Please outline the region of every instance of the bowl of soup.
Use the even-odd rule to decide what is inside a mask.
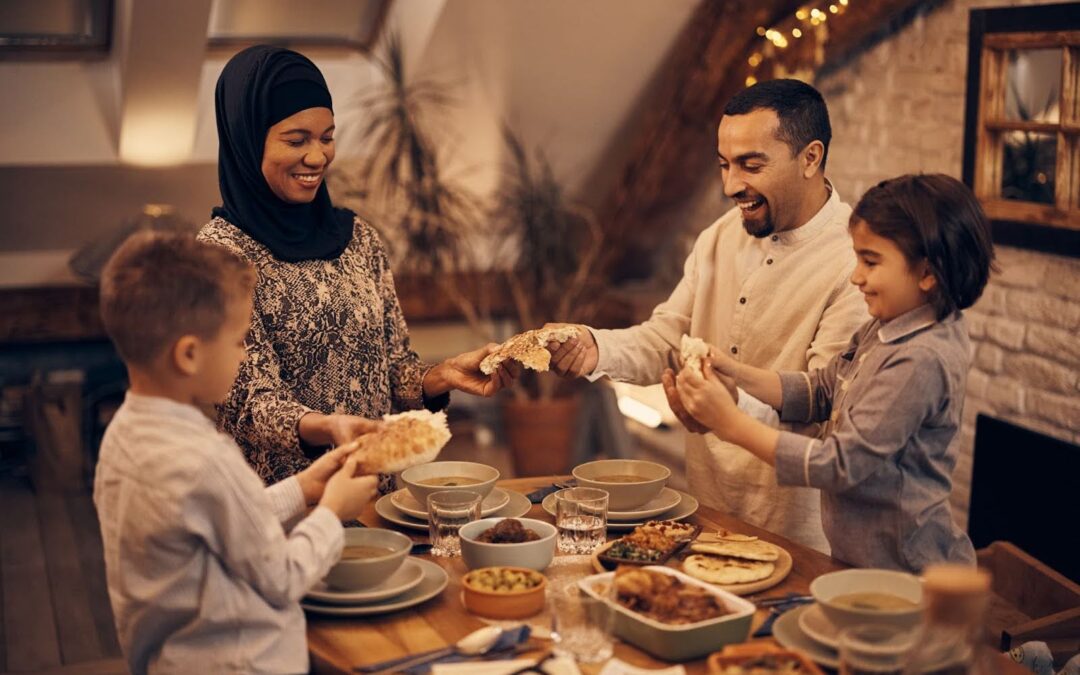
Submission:
[[[437,461],[411,467],[400,474],[401,480],[416,500],[426,508],[428,494],[448,490],[462,490],[474,492],[486,497],[492,490],[501,473],[493,467],[484,464],[462,461]]]
[[[572,473],[579,486],[597,488],[607,491],[609,495],[609,511],[631,511],[647,503],[659,495],[672,473],[667,467],[657,463],[641,460],[619,459],[593,461],[579,465],[573,469]]]
[[[891,625],[904,628],[913,627],[920,621],[922,614],[922,584],[918,577],[905,572],[880,569],[850,569],[821,575],[810,583],[810,593],[819,604],[826,617],[838,628],[870,623]]]
[[[391,576],[403,562],[411,550],[412,542],[407,536],[391,530],[375,528],[346,528],[344,532],[344,545],[341,558],[330,570],[325,578],[326,583],[333,588],[341,590],[360,590],[376,586]]]

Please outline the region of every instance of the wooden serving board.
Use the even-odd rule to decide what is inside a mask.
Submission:
[[[774,563],[775,569],[769,577],[749,583],[724,585],[716,584],[717,587],[739,596],[750,595],[773,587],[781,583],[790,573],[793,567],[793,560],[791,554],[784,548],[777,546],[779,557]],[[616,540],[612,540],[597,548],[591,556],[592,566],[599,573],[612,571],[615,566],[607,567],[600,557]],[[682,560],[685,556],[680,555],[670,558],[663,565],[682,570]]]

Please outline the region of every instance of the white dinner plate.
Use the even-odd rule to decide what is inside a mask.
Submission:
[[[680,503],[682,496],[678,491],[665,486],[657,496],[645,504],[635,509],[624,511],[608,511],[608,519],[622,521],[647,519],[656,516],[672,509]]]
[[[670,490],[679,496],[680,500],[675,507],[655,515],[657,520],[669,520],[678,521],[687,518],[695,513],[699,507],[698,499],[687,493],[675,490]],[[630,530],[642,525],[651,518],[647,517],[631,520],[617,520],[611,519],[609,514],[607,529],[613,531],[621,531]],[[551,493],[545,497],[542,503],[543,508],[550,516],[555,517],[555,493]]]
[[[388,613],[417,605],[426,601],[442,592],[448,584],[448,575],[442,567],[430,561],[414,558],[413,560],[422,568],[423,576],[420,583],[410,590],[398,596],[374,603],[344,606],[327,604],[306,599],[301,602],[301,607],[308,612],[325,615],[338,616],[361,616]]]
[[[800,626],[800,615],[809,609],[812,605],[806,605],[787,611],[779,616],[775,621],[772,628],[773,636],[780,645],[789,649],[804,651],[810,659],[819,664],[834,669],[839,669],[839,659],[836,651],[814,640],[804,633]]]
[[[427,519],[421,520],[408,515],[399,510],[393,503],[391,499],[392,495],[385,495],[376,501],[375,508],[378,515],[389,522],[414,530],[428,531],[429,527]],[[522,517],[528,513],[532,505],[527,497],[513,490],[504,490],[509,497],[507,504],[489,515],[493,517]]]
[[[813,603],[804,611],[799,614],[798,621],[799,627],[806,636],[833,650],[839,649],[838,637],[839,631],[821,609],[819,604]]]
[[[392,504],[401,512],[416,519],[424,520],[428,519],[427,509],[417,501],[406,487],[390,494]],[[495,487],[481,503],[481,517],[487,517],[507,505],[510,499],[509,494],[503,489]]]
[[[420,584],[424,576],[424,569],[415,558],[407,557],[399,568],[388,578],[376,586],[360,590],[348,591],[336,589],[321,581],[308,592],[307,599],[334,605],[354,605],[377,602],[405,593]]]

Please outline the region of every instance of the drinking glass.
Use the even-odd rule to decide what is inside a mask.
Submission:
[[[612,636],[615,612],[611,603],[611,584],[607,584],[602,599],[594,598],[580,589],[575,581],[551,590],[549,597],[552,621],[552,639],[554,643],[554,651],[557,655],[569,657],[580,663],[597,663],[605,661],[612,657],[614,648]]]
[[[900,675],[903,670],[906,656],[912,647],[912,632],[908,629],[886,625],[865,624],[844,629],[839,636],[840,670],[841,675]]]
[[[471,521],[479,519],[481,514],[481,504],[483,497],[477,493],[461,490],[438,491],[429,495],[427,501],[431,554],[435,556],[450,557],[459,555],[461,551],[459,533],[460,527]]]
[[[560,552],[575,554],[590,554],[605,541],[609,495],[606,491],[594,488],[576,487],[562,490],[556,494],[556,526],[558,531],[557,544]]]

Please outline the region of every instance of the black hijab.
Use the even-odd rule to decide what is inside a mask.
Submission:
[[[285,48],[257,45],[239,52],[225,66],[217,82],[215,98],[219,146],[219,182],[223,205],[213,209],[212,214],[224,218],[267,247],[277,259],[288,262],[316,259],[335,259],[343,252],[352,237],[354,213],[333,207],[325,182],[320,185],[312,203],[289,204],[275,195],[266,182],[261,167],[266,136],[270,127],[295,113],[314,107],[332,108],[331,96],[321,73],[309,59]]]

